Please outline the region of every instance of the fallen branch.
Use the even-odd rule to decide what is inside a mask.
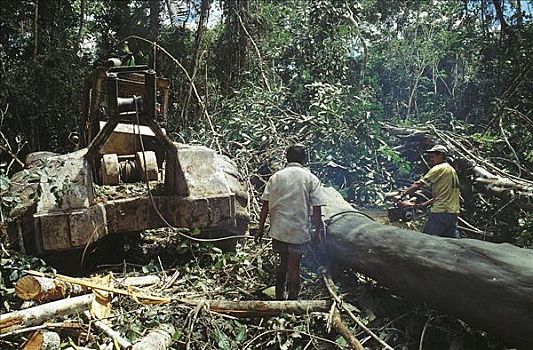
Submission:
[[[366,332],[374,339],[380,343],[384,348],[390,350],[394,350],[393,348],[381,339],[373,332],[369,329],[348,309],[344,306],[342,301],[336,293],[334,289],[335,287],[334,283],[331,278],[329,271],[324,277],[325,284],[330,294],[342,310],[348,314],[357,324],[359,326]],[[359,346],[363,347],[359,342]]]
[[[139,287],[144,286],[153,285],[157,284],[161,282],[161,278],[159,276],[155,275],[148,275],[144,276],[126,277],[124,278],[114,279],[115,284],[116,283],[120,286],[134,286]]]
[[[60,316],[64,316],[81,312],[88,309],[94,297],[92,293],[86,295],[60,300],[23,310],[16,311],[5,314],[0,317],[0,334],[11,332],[21,328],[34,326],[43,324],[46,321]]]
[[[393,135],[407,139],[418,148],[423,149],[427,148],[430,144],[441,143],[447,146],[450,152],[456,156],[465,169],[458,171],[460,177],[474,175],[474,181],[477,190],[497,196],[506,200],[513,200],[514,205],[527,210],[533,209],[533,181],[526,179],[522,177],[513,175],[497,167],[486,159],[475,154],[471,149],[473,147],[466,147],[462,144],[467,140],[461,140],[458,136],[451,133],[438,130],[434,127],[430,128],[402,128],[393,126],[386,124],[382,124],[382,128]],[[518,162],[519,169],[523,168]]]
[[[332,326],[342,335],[347,342],[349,347],[353,350],[365,350],[359,341],[351,332],[341,319],[339,311],[336,309],[333,314],[332,322]]]
[[[299,315],[306,314],[310,312],[327,312],[331,305],[331,301],[323,300],[274,301],[228,301],[222,300],[218,301],[210,300],[198,300],[182,299],[178,301],[191,305],[196,305],[205,304],[211,311],[224,314],[227,314],[238,317],[263,317],[276,316],[285,313]]]
[[[97,329],[103,332],[110,337],[111,337],[114,342],[119,345],[121,349],[131,350],[132,344],[119,333],[107,325],[103,322],[99,320],[93,320],[90,312],[87,310],[82,313],[87,319],[90,323],[90,325],[94,325]]]
[[[0,146],[0,150],[3,152],[7,153],[13,160],[14,161],[18,164],[23,168],[25,168],[25,164],[13,153],[7,148],[1,145]]]
[[[149,334],[133,345],[132,350],[166,350],[170,345],[172,341],[172,335],[174,334],[175,330],[173,326],[169,324],[162,324],[156,329],[151,331]]]

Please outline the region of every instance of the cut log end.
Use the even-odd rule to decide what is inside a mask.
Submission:
[[[32,276],[22,276],[16,283],[15,286],[15,292],[18,297],[23,300],[34,300],[40,292],[41,288],[39,282]]]
[[[51,350],[60,348],[60,337],[57,333],[48,331],[39,330],[33,333],[27,341],[23,344],[22,349],[27,350]]]

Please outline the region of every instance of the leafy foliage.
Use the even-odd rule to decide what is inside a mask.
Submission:
[[[383,132],[384,122],[415,127],[424,125],[474,136],[463,139],[469,150],[503,170],[525,179],[533,180],[532,127],[533,93],[530,54],[533,50],[533,29],[530,5],[519,1],[508,2],[504,14],[498,14],[495,1],[415,1],[267,0],[185,1],[172,18],[167,4],[178,6],[176,1],[13,1],[2,1],[0,16],[0,110],[10,110],[1,116],[0,145],[6,149],[23,149],[15,155],[19,157],[36,150],[71,151],[66,135],[78,126],[80,96],[87,73],[108,56],[123,56],[126,44],[138,63],[149,65],[171,80],[170,114],[164,123],[171,138],[185,142],[206,144],[235,159],[244,178],[252,184],[251,213],[257,215],[259,195],[269,175],[283,166],[283,152],[290,143],[304,143],[311,151],[310,168],[326,183],[335,186],[350,201],[362,206],[383,205],[382,192],[398,188],[426,170],[418,155],[405,140]],[[273,262],[266,257],[228,256],[215,249],[196,251],[192,245],[181,242],[174,247],[173,254],[196,253],[184,266],[183,273],[195,276],[181,282],[188,287],[193,283],[198,293],[210,292],[220,285],[217,273],[238,271],[236,284],[254,289],[255,283],[241,276],[256,268],[251,275],[268,279]],[[476,237],[531,247],[531,215],[508,202],[476,193],[464,201],[464,218],[482,230],[496,235]],[[216,319],[202,325],[208,335],[177,332],[173,337],[184,344],[192,339],[203,345],[214,344],[220,348],[239,348],[253,345],[257,326]],[[276,332],[276,337],[257,338],[262,345],[278,348],[308,347],[306,327],[324,323],[320,318],[308,322],[280,317],[271,319],[266,328]],[[2,151],[0,180],[2,221],[19,200],[4,193],[16,168],[9,166],[12,156]],[[138,318],[121,315],[125,331],[133,340],[141,337],[144,327]],[[203,27],[194,27],[207,3],[213,21],[219,5],[222,18]],[[421,330],[405,326],[406,331],[395,330],[394,339],[408,339]],[[155,309],[138,311],[161,322],[170,320]],[[158,43],[171,57],[144,40],[132,39],[132,34]],[[174,313],[193,326],[194,317],[179,310]],[[157,272],[160,266],[154,262],[144,265],[144,272]],[[3,267],[3,292],[11,289]],[[10,260],[13,272],[27,263]],[[215,267],[207,271],[200,267],[203,263]],[[58,196],[65,189],[55,188]],[[80,17],[83,2],[85,15]]]
[[[8,253],[2,243],[0,243],[0,249],[2,249],[2,256],[1,260],[2,270],[0,276],[0,292],[3,302],[0,306],[0,312],[2,313],[9,312],[20,307],[21,300],[15,297],[14,286],[18,279],[24,275],[24,270],[33,270],[41,272],[55,272],[55,270],[47,265],[42,259],[25,255],[17,252],[11,251]]]

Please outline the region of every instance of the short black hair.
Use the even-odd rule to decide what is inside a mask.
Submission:
[[[307,152],[306,148],[302,145],[292,145],[287,148],[286,153],[286,159],[288,163],[294,162],[299,163],[303,165],[307,163],[308,159]]]

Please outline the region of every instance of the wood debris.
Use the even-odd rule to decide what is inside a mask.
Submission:
[[[78,325],[78,333],[67,336],[80,348],[97,349],[119,347],[123,349],[168,349],[172,348],[209,349],[293,348],[310,344],[323,348],[378,349],[395,347],[402,341],[400,330],[403,326],[394,324],[396,318],[402,320],[401,314],[393,315],[388,319],[369,317],[368,306],[361,291],[375,289],[374,283],[357,276],[353,270],[342,288],[330,277],[324,282],[323,273],[312,254],[305,256],[302,274],[303,286],[300,301],[276,301],[262,293],[272,285],[275,262],[269,245],[252,245],[250,241],[241,242],[236,253],[224,254],[218,248],[189,245],[182,254],[187,257],[176,262],[176,248],[181,243],[171,239],[161,239],[152,247],[162,254],[157,266],[172,264],[178,267],[166,270],[148,264],[143,267],[144,276],[133,266],[125,265],[125,273],[104,274],[90,278],[78,278],[57,274],[45,274],[29,271],[18,289],[24,295],[36,295],[35,303],[44,303],[25,310],[16,311],[1,316],[0,346],[7,349],[16,348],[39,332],[54,331],[61,337],[61,345],[65,348],[69,323]],[[62,285],[62,283],[80,286],[87,294],[79,296],[67,296],[55,301],[45,302],[40,293],[24,292],[22,286]],[[110,293],[103,306],[109,305],[107,314],[101,313],[99,317],[89,313],[96,296],[102,292]],[[405,308],[405,303],[391,297],[388,302],[398,303],[396,308]],[[431,341],[431,327],[425,334],[425,345]],[[36,283],[27,276],[44,279],[45,283]],[[165,244],[171,247],[169,254],[163,249]],[[32,316],[40,309],[45,310],[37,317]],[[55,307],[66,303],[70,306]],[[11,348],[8,344],[20,344]],[[110,281],[101,281],[106,276]]]

